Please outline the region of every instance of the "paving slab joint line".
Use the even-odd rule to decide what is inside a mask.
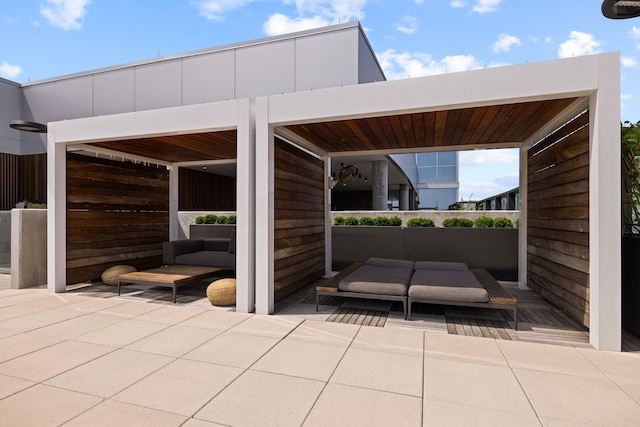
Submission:
[[[628,392],[625,387],[622,386],[613,378],[606,372],[597,365],[590,359],[585,355],[583,353],[580,349],[576,348],[576,351],[607,378],[611,381],[620,389],[634,401],[640,405],[640,398],[637,397]]]
[[[499,344],[498,340],[493,339],[498,347],[506,362],[513,376],[516,380],[519,386],[526,398],[529,404],[536,416],[541,426],[545,425],[542,420],[540,415],[536,409],[519,378],[515,372],[513,367],[510,361]]]
[[[309,410],[302,421],[301,425],[305,424],[309,416],[313,410],[316,406],[318,401],[324,392],[338,368],[346,355],[348,351],[351,347],[355,338],[360,331],[362,327],[361,325],[354,325],[357,326],[357,330],[335,367],[326,381],[324,381],[324,384],[320,392],[314,401]]]

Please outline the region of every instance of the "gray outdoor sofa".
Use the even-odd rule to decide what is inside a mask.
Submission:
[[[319,295],[381,300],[402,301],[405,319],[410,320],[412,303],[418,303],[508,309],[513,311],[515,329],[517,330],[517,300],[511,297],[493,277],[484,270],[480,269],[470,270],[465,263],[453,262],[412,261],[378,258],[370,258],[362,264],[355,264],[316,287],[316,310],[318,309]]]
[[[163,243],[163,265],[188,265],[214,267],[223,268],[227,270],[235,270],[236,266],[235,241],[235,236],[231,238],[219,238],[189,239],[169,241]]]

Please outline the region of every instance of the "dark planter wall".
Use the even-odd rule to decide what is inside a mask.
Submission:
[[[497,280],[518,281],[518,229],[435,228],[413,228],[362,226],[334,226],[332,232],[333,270],[340,270],[354,262],[361,262],[370,257],[396,258],[401,259],[464,262],[473,268],[483,268],[489,271]]]
[[[235,232],[236,226],[235,224],[191,224],[190,227],[190,238],[196,239],[209,238],[217,238],[221,237],[228,238],[232,237],[233,233]]]
[[[640,338],[640,269],[637,262],[640,258],[640,237],[623,236],[622,242],[622,328]]]

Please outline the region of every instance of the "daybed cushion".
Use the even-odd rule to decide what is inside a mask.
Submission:
[[[415,271],[412,278],[408,293],[409,297],[419,299],[468,302],[487,302],[490,296],[471,271],[439,270],[421,269]]]
[[[417,261],[414,268],[417,270],[421,269],[442,270],[452,270],[456,271],[463,270],[468,270],[468,266],[464,263],[460,262],[450,262],[428,261]]]
[[[413,272],[412,268],[400,267],[389,267],[364,264],[355,271],[347,276],[340,282],[338,287],[341,291],[376,294],[383,295],[394,295],[403,296],[407,295],[407,289]]]
[[[372,257],[368,259],[362,264],[367,265],[385,267],[390,267],[403,268],[414,269],[414,262],[412,261],[396,259],[382,258]]]

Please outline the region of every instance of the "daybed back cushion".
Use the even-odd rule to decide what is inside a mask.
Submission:
[[[362,264],[367,265],[386,267],[406,268],[413,269],[414,267],[414,262],[412,261],[396,259],[381,258],[371,257],[366,261]]]
[[[464,263],[460,262],[449,262],[427,261],[417,261],[415,264],[415,269],[417,270],[421,269],[442,270],[451,270],[455,271],[464,270],[468,270],[468,266]]]
[[[229,238],[208,238],[203,240],[203,251],[229,251],[230,240]]]
[[[414,272],[408,294],[410,298],[449,301],[472,302],[487,302],[490,298],[487,292],[471,271],[439,270],[421,269]]]
[[[347,276],[340,282],[338,287],[341,291],[387,295],[396,295],[403,296],[407,295],[407,289],[413,272],[412,268],[400,267],[402,268],[363,264],[355,271]]]

